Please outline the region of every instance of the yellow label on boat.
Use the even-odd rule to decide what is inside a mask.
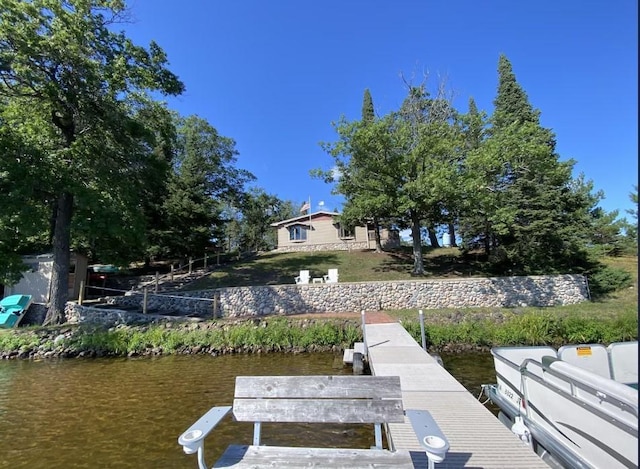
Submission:
[[[589,346],[585,347],[577,347],[577,355],[580,356],[590,356],[592,355],[592,351],[591,347],[587,347]]]

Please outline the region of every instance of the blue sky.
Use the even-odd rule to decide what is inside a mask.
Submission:
[[[406,94],[401,75],[419,81],[426,72],[433,87],[443,77],[455,95],[454,106],[465,112],[471,95],[479,107],[491,114],[497,87],[497,65],[499,54],[506,54],[533,106],[541,111],[541,124],[555,130],[561,159],[576,158],[576,173],[583,172],[607,198],[600,204],[607,210],[630,208],[629,194],[638,180],[638,13],[637,0],[553,0],[519,1],[335,0],[310,1],[298,0],[130,0],[131,22],[125,26],[128,35],[139,45],[154,40],[167,52],[171,69],[185,82],[186,92],[168,104],[183,115],[195,114],[209,121],[223,135],[235,139],[239,153],[237,166],[252,172],[257,178],[256,185],[279,197],[301,204],[310,197],[314,211],[322,200],[326,209],[339,209],[341,198],[331,194],[331,186],[309,176],[311,168],[330,169],[333,159],[321,149],[319,142],[336,141],[332,123],[342,116],[359,120],[364,89],[369,87],[379,116],[398,108]]]

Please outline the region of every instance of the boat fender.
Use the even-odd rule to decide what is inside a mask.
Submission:
[[[528,428],[525,424],[521,416],[516,416],[514,424],[511,427],[511,431],[520,438],[520,440],[526,443],[526,444],[530,444],[531,440],[530,436],[530,432]]]

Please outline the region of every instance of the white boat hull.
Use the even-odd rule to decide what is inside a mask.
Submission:
[[[563,361],[557,358],[556,351],[549,347],[500,347],[492,350],[496,371],[497,385],[484,387],[490,398],[513,422],[516,416],[521,416],[531,439],[531,447],[539,453],[547,451],[564,467],[620,468],[638,466],[638,394],[636,389],[616,381],[611,377],[616,366],[607,366],[606,370],[595,362],[607,364],[611,354],[605,350],[605,362],[599,346],[583,345],[579,352],[589,366],[582,368],[576,365],[576,360]],[[624,365],[618,368],[618,375],[626,381],[633,380],[637,383],[637,341],[635,347],[625,344],[616,353],[624,349]],[[587,347],[596,347],[589,356]],[[589,357],[598,357],[591,362]],[[563,353],[570,355],[570,350]]]

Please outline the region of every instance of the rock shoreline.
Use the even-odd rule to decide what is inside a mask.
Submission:
[[[137,351],[119,352],[105,347],[84,345],[83,339],[90,343],[92,335],[118,331],[132,333],[145,333],[152,327],[169,330],[181,336],[186,336],[193,331],[210,332],[230,332],[234,327],[250,325],[260,328],[268,328],[269,319],[254,319],[229,321],[185,323],[179,321],[153,325],[102,327],[71,326],[65,325],[52,328],[33,329],[12,331],[16,336],[28,338],[29,345],[23,345],[0,351],[0,360],[30,360],[110,357],[114,358],[155,357],[166,355],[209,355],[214,356],[232,354],[294,353],[317,352],[327,352],[342,353],[345,348],[343,344],[311,344],[303,346],[257,345],[227,345],[221,346],[202,344],[184,346],[169,350],[160,346],[150,346]],[[360,321],[356,318],[307,318],[288,321],[288,326],[302,331],[310,326],[326,323],[330,323],[339,328],[360,328]],[[463,344],[449,344],[442,347],[429,347],[429,353],[439,353],[486,352],[490,348]]]

